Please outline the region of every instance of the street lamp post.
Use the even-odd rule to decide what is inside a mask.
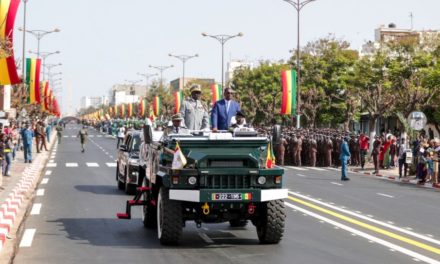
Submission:
[[[155,66],[149,65],[150,68],[152,68],[156,69],[160,71],[160,85],[163,86],[163,73],[164,71],[173,67],[174,67],[174,65],[164,66]]]
[[[40,40],[45,36],[52,33],[60,32],[60,29],[56,28],[53,30],[47,31],[49,30],[27,30],[24,28],[19,28],[18,30],[31,34],[37,38],[37,56],[39,59],[40,55]],[[24,1],[27,2],[27,1],[28,0]]]
[[[312,2],[317,1],[315,0],[302,0],[304,1],[298,0],[282,0],[290,4],[296,9],[297,13],[297,103],[296,107],[297,121],[297,129],[301,128],[300,127],[300,108],[301,98],[300,89],[301,87],[300,72],[301,67],[300,66],[300,12],[304,6]]]
[[[134,86],[139,83],[143,81],[141,80],[126,80],[128,79],[124,80],[125,82],[129,83],[130,87],[130,93],[131,103],[134,103],[135,102],[134,98],[135,92],[134,88],[135,88]]]
[[[29,53],[38,55],[36,56],[42,58],[42,66],[43,70],[42,75],[44,79],[45,73],[45,62],[46,58],[50,56],[55,54],[59,54],[60,52],[61,51],[49,52],[37,52],[29,51]]]
[[[149,78],[155,76],[159,75],[156,73],[152,74],[144,73],[139,73],[138,71],[137,75],[144,77],[146,80],[146,88],[148,89]]]
[[[192,55],[174,55],[170,53],[169,56],[172,57],[179,59],[182,63],[183,68],[182,79],[182,90],[185,86],[185,63],[189,60],[193,58],[198,57],[198,54]]]
[[[217,35],[210,35],[206,33],[202,33],[202,36],[206,37],[210,37],[215,39],[221,43],[222,49],[222,89],[224,89],[224,46],[227,41],[236,37],[241,37],[244,35],[241,32],[235,35],[227,35],[223,34]]]
[[[59,63],[55,64],[45,64],[44,67],[47,68],[48,72],[49,73],[47,73],[49,77],[51,73],[51,71],[52,69],[59,66],[62,66],[62,63]]]

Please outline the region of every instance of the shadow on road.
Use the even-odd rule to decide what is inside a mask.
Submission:
[[[83,192],[87,192],[100,195],[126,195],[123,191],[119,190],[116,186],[110,185],[78,185],[74,186],[74,188],[79,191]]]

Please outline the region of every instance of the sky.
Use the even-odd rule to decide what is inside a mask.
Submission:
[[[179,60],[169,57],[168,53],[192,55],[197,53],[200,57],[187,61],[186,66],[186,77],[214,78],[221,82],[221,45],[213,39],[202,37],[201,33],[206,32],[210,34],[235,34],[242,32],[245,36],[231,40],[225,44],[225,61],[238,59],[253,62],[264,60],[285,60],[289,58],[289,51],[296,46],[296,11],[292,6],[281,0],[101,0],[28,0],[27,7],[26,27],[30,30],[37,29],[51,30],[58,27],[62,32],[47,35],[40,41],[41,51],[53,52],[59,50],[61,54],[48,57],[46,63],[63,63],[54,72],[62,71],[62,81],[61,104],[64,112],[78,108],[81,96],[98,96],[107,95],[110,88],[115,84],[123,84],[127,80],[138,80],[143,79],[137,73],[158,73],[147,65],[175,65],[164,73],[164,80],[168,81],[181,77],[182,65]],[[349,41],[354,49],[359,49],[364,42],[374,39],[374,28],[394,22],[398,28],[411,28],[410,12],[413,12],[413,24],[415,30],[440,29],[440,22],[438,16],[440,0],[371,0],[367,1],[353,0],[317,0],[304,7],[301,13],[301,45],[332,34],[339,39]],[[21,58],[22,50],[22,33],[16,29],[14,36],[15,59]],[[35,38],[28,34],[26,38],[26,51],[36,50],[37,42]],[[23,26],[23,3],[21,3],[15,24],[16,28]]]

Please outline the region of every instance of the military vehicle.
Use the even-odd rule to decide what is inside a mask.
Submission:
[[[277,167],[267,166],[267,160],[270,155],[270,140],[265,136],[259,136],[256,132],[245,129],[232,133],[224,131],[219,133],[196,131],[186,135],[178,134],[165,134],[159,142],[153,140],[153,131],[147,125],[144,130],[144,141],[148,146],[146,171],[142,187],[138,188],[136,195],[132,200],[127,201],[125,213],[118,213],[117,217],[121,219],[131,219],[131,206],[142,206],[143,225],[148,228],[157,228],[158,238],[162,244],[166,245],[179,243],[186,221],[194,221],[197,227],[201,227],[202,223],[216,223],[229,222],[232,227],[243,227],[247,225],[249,220],[255,226],[260,243],[267,244],[279,243],[283,237],[286,214],[283,199],[287,197],[287,189],[283,189],[283,179],[284,169]]]

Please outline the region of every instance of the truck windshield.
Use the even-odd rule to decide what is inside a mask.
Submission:
[[[139,151],[140,144],[141,142],[140,137],[135,137],[137,136],[133,137],[132,144],[132,151]]]

